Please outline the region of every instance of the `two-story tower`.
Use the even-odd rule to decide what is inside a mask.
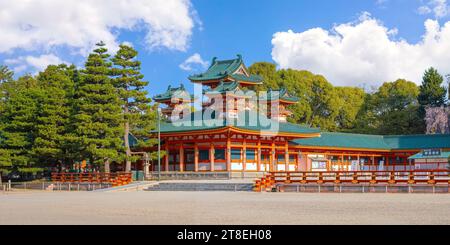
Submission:
[[[202,105],[204,109],[208,108],[219,112],[216,118],[236,118],[240,111],[255,109],[256,108],[256,104],[252,102],[256,95],[254,91],[255,86],[262,84],[262,78],[259,76],[250,74],[242,59],[242,55],[237,55],[237,59],[223,60],[219,61],[214,57],[208,70],[203,73],[191,76],[189,78],[191,82],[203,85],[206,88],[203,90],[203,94],[206,98]]]
[[[266,114],[268,118],[282,122],[287,122],[287,118],[292,115],[292,112],[287,109],[288,106],[294,104],[298,103],[299,99],[298,97],[290,95],[286,89],[287,88],[282,88],[278,90],[269,89],[266,94],[260,94],[259,99],[262,105],[265,102],[266,106],[262,112],[262,113]],[[276,108],[273,107],[276,106]]]
[[[169,85],[165,93],[154,96],[153,99],[155,101],[166,106],[161,109],[162,114],[170,121],[174,121],[183,118],[186,111],[189,112],[191,111],[192,102],[194,101],[194,97],[190,95],[190,94],[185,88],[183,84],[181,84],[180,87],[172,87]]]

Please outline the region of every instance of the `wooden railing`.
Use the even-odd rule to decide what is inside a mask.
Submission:
[[[69,183],[108,183],[113,185],[111,186],[119,186],[128,184],[132,182],[132,177],[131,173],[120,172],[114,173],[61,173],[55,172],[51,174],[52,182]]]
[[[373,185],[380,184],[427,184],[432,185],[441,183],[450,184],[450,170],[416,170],[414,171],[340,171],[318,172],[271,172],[255,182],[255,191],[270,191],[276,184],[292,184],[296,183],[301,184],[342,184],[346,183],[351,184],[364,184],[364,183]]]

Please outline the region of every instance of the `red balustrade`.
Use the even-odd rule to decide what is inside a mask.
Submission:
[[[412,171],[338,171],[316,172],[271,172],[259,180],[256,181],[254,190],[257,191],[270,190],[277,184],[343,184],[364,184],[364,183],[372,185],[379,184],[426,184],[430,185],[439,184],[450,184],[450,170],[416,170]]]
[[[132,182],[132,178],[131,173],[120,172],[112,173],[63,173],[53,172],[51,176],[53,182],[70,183],[108,183],[114,186],[126,185]]]

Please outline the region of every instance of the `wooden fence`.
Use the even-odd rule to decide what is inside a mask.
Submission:
[[[369,185],[386,184],[392,185],[399,184],[424,184],[428,185],[443,184],[450,184],[450,170],[416,170],[414,171],[340,171],[318,172],[270,172],[264,177],[255,181],[255,191],[270,191],[277,185],[302,184],[316,184],[320,185],[325,184],[365,184]]]
[[[59,173],[55,172],[51,174],[52,182],[67,183],[107,183],[113,186],[119,186],[128,184],[132,182],[132,177],[131,173],[120,172],[114,173]]]

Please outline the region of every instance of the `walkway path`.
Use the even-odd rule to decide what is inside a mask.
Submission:
[[[163,192],[131,191],[128,192],[28,192],[9,194],[0,194],[0,224],[445,224],[450,225],[450,194],[328,194],[310,193],[265,193],[243,192]]]

